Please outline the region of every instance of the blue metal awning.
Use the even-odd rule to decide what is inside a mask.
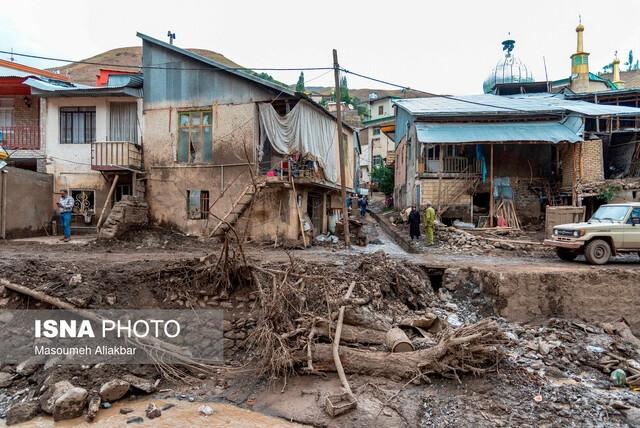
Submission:
[[[459,143],[486,143],[499,142],[503,143],[514,142],[545,142],[554,143],[565,142],[574,143],[582,141],[583,123],[579,117],[571,116],[561,121],[489,123],[416,123],[417,138],[420,143],[440,143],[444,144]]]

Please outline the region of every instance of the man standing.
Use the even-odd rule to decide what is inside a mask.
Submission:
[[[71,231],[71,222],[72,212],[74,204],[74,199],[70,196],[68,194],[67,190],[63,188],[60,199],[57,203],[57,205],[60,209],[60,222],[63,227],[64,238],[60,239],[66,242],[70,241]]]
[[[360,216],[363,217],[366,215],[366,210],[368,203],[366,196],[364,196],[358,201],[360,212]]]
[[[410,229],[410,236],[411,240],[420,238],[420,215],[415,206],[411,206],[411,211],[408,217],[408,221]]]
[[[428,246],[434,245],[434,232],[436,216],[435,210],[432,206],[431,201],[426,203],[427,208],[425,211],[424,219],[425,227],[426,242]]]

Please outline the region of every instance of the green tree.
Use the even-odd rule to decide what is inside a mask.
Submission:
[[[305,84],[304,73],[305,72],[301,71],[297,82],[296,84],[295,91],[300,93],[304,93],[305,91]]]
[[[340,80],[340,102],[343,102],[349,104],[351,101],[349,94],[348,84],[346,76],[342,76]]]
[[[628,61],[624,64],[627,65],[627,71],[630,71],[637,70],[638,65],[637,62],[638,61],[634,62],[634,57],[633,52],[631,49],[628,53]]]
[[[371,176],[373,181],[378,185],[378,189],[387,196],[393,195],[394,189],[394,169],[388,167],[384,165],[376,165],[373,169]]]

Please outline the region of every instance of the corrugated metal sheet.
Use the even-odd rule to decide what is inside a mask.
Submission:
[[[63,85],[29,77],[24,83],[34,89],[34,94],[40,95],[45,97],[50,96],[129,96],[141,98],[143,95],[142,88],[139,87],[135,88],[125,86],[115,87],[111,86],[95,87],[77,84],[71,85]]]
[[[575,116],[571,116],[560,122],[523,122],[501,123],[417,123],[416,128],[418,141],[422,143],[472,143],[495,142],[548,142],[552,143],[567,142],[573,143],[581,141],[583,128],[582,120]]]
[[[640,116],[640,109],[620,106],[610,106],[579,101],[566,100],[562,95],[554,94],[538,94],[507,96],[500,96],[489,94],[478,95],[447,97],[437,97],[406,99],[396,100],[395,104],[415,116],[451,117],[456,116],[485,116],[508,115],[559,114],[577,113],[587,116],[607,116],[611,115],[630,116]]]

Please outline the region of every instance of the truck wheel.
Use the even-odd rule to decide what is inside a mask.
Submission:
[[[569,249],[563,248],[557,248],[556,251],[557,256],[562,260],[567,261],[573,261],[578,256],[578,252]]]
[[[609,245],[605,240],[597,239],[592,241],[586,246],[584,254],[585,254],[585,257],[590,264],[597,265],[602,265],[607,263],[611,255],[611,249]]]

